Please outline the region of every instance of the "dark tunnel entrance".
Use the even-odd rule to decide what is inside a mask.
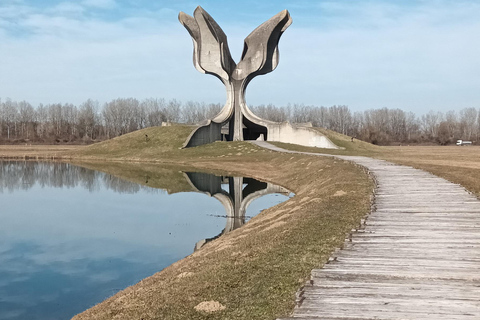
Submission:
[[[251,140],[257,140],[263,133],[263,140],[267,141],[268,131],[266,127],[255,123],[247,119],[246,117],[242,116],[243,122],[242,120],[243,139],[244,141]],[[233,132],[230,131],[231,126],[233,129],[233,116],[228,123],[222,127],[222,141],[233,141]]]
[[[267,141],[267,135],[268,131],[266,127],[255,123],[249,120],[245,117],[243,117],[243,132],[244,140],[257,140],[263,133],[263,140]]]

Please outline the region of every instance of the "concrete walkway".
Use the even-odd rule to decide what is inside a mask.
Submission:
[[[421,170],[365,157],[337,156],[367,167],[377,179],[376,199],[373,212],[360,229],[352,233],[351,238],[346,240],[343,250],[338,250],[324,268],[313,270],[310,282],[298,293],[297,304],[291,319],[363,320],[368,319],[433,319],[437,320],[480,319],[480,201],[462,187]],[[281,152],[291,152],[263,142],[254,142],[260,146]]]

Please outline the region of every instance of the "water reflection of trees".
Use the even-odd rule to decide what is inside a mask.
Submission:
[[[154,189],[130,182],[111,175],[65,163],[58,163],[36,162],[0,161],[0,192],[20,190],[27,190],[37,185],[41,187],[68,188],[82,187],[92,192],[100,190],[103,187],[118,193],[136,193],[141,190],[154,193],[163,192],[162,190]]]

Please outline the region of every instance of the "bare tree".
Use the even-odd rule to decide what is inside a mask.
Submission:
[[[7,139],[10,139],[12,137],[16,137],[17,133],[18,104],[10,99],[7,98],[1,105],[1,115],[2,119],[3,127],[5,127],[7,132]]]
[[[26,101],[19,102],[19,117],[18,119],[20,127],[20,134],[22,138],[26,139],[30,139],[34,137],[36,129],[35,116],[35,111],[33,107]]]
[[[441,121],[438,127],[438,133],[437,140],[439,144],[444,145],[445,145],[451,142],[452,136],[451,134],[449,125],[447,121]]]
[[[218,103],[217,104],[211,103],[206,106],[206,110],[204,118],[207,119],[211,119],[217,115],[221,110],[223,106]]]
[[[463,139],[470,140],[475,137],[476,131],[477,118],[478,118],[477,110],[474,108],[465,108],[460,111],[460,124],[463,129]]]
[[[410,141],[414,141],[420,138],[420,123],[416,116],[413,112],[410,112],[406,114],[405,123],[406,121],[406,134],[407,132],[406,140],[410,142]]]
[[[37,136],[41,139],[45,139],[47,135],[48,114],[48,111],[46,107],[41,104],[36,108],[36,114],[35,116],[37,124],[36,128],[36,132]]]
[[[433,140],[437,136],[439,124],[443,121],[443,113],[439,112],[431,111],[426,114],[422,116],[422,129],[429,139]]]
[[[155,126],[161,126],[163,122],[167,120],[166,113],[165,115],[166,104],[164,99],[149,98],[141,102],[142,107],[144,108],[147,115],[147,119],[146,126],[150,127]]]
[[[168,122],[173,122],[175,123],[180,122],[181,116],[181,108],[182,106],[180,102],[175,99],[173,99],[168,102],[164,112]]]
[[[90,99],[81,104],[79,110],[78,119],[78,123],[79,137],[85,139],[95,139],[98,133],[96,130],[98,118],[98,111],[99,105],[98,101],[94,101]]]
[[[389,135],[391,138],[391,140],[398,141],[402,142],[406,140],[407,137],[406,116],[404,111],[399,109],[394,109],[388,111],[389,117]]]
[[[187,101],[183,106],[181,114],[182,114],[182,122],[189,124],[194,124],[204,120],[204,116],[202,110],[202,106],[197,102],[191,101]]]

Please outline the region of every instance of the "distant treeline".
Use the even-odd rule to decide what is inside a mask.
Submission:
[[[133,98],[120,98],[101,105],[96,101],[88,100],[78,106],[71,104],[41,104],[35,107],[25,101],[0,100],[0,141],[7,143],[39,142],[44,143],[86,143],[111,138],[146,127],[159,126],[164,122],[194,124],[214,116],[221,110],[222,105],[200,103],[191,101],[184,103],[174,99],[170,100],[150,98],[140,101]],[[293,123],[304,123],[311,122],[313,126],[327,128],[375,144],[410,143],[431,143],[448,144],[460,139],[477,141],[480,134],[480,111],[475,108],[466,108],[458,112],[450,111],[445,113],[432,111],[421,116],[398,109],[374,109],[361,112],[352,112],[348,106],[339,106],[323,107],[294,104],[280,107],[270,105],[249,106],[254,113],[263,118],[278,122],[289,121]]]
[[[186,123],[192,124],[215,115],[221,110],[221,104],[204,104],[189,102],[184,104],[174,99],[167,102],[163,99],[147,99],[142,101],[132,98],[120,98],[101,105],[96,101],[88,100],[78,106],[71,104],[41,104],[36,107],[25,101],[0,100],[0,140],[4,142],[41,142],[52,143],[83,142],[87,143],[92,141],[108,139],[141,129],[154,126],[161,126],[163,122]]]

